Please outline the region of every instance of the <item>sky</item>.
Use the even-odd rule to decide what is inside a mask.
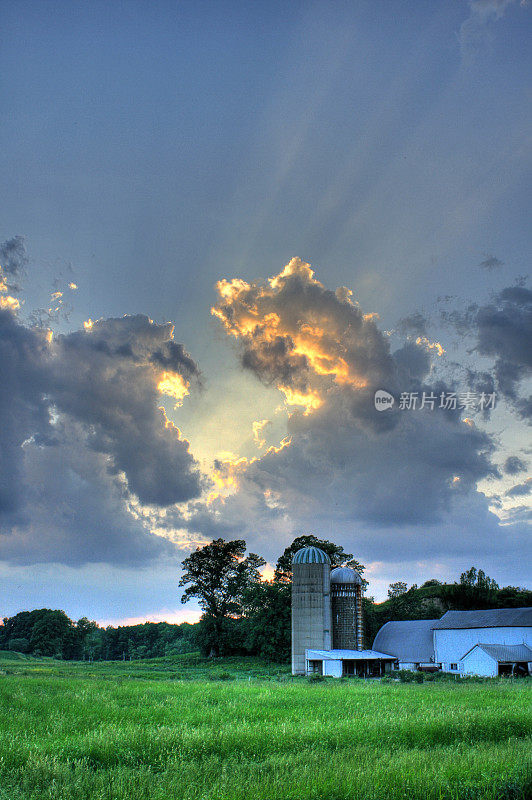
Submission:
[[[368,594],[382,601],[392,581],[454,580],[473,564],[503,585],[530,586],[532,307],[530,284],[531,51],[532,7],[517,0],[451,0],[447,2],[164,2],[32,2],[5,0],[0,6],[0,167],[3,191],[0,224],[0,617],[35,607],[63,608],[74,620],[84,615],[103,623],[197,620],[198,606],[180,603],[181,560],[212,538],[240,539],[268,561],[264,578],[295,536],[309,533],[337,542],[366,566]]]

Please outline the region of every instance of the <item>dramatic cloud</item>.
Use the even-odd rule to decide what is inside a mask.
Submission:
[[[494,297],[493,301],[483,306],[473,305],[469,307],[465,314],[451,314],[447,317],[456,327],[460,334],[475,337],[475,349],[478,354],[495,359],[490,373],[470,373],[472,385],[480,380],[493,385],[500,393],[512,403],[521,418],[532,420],[532,398],[522,396],[521,387],[532,374],[532,292],[524,286],[518,285],[505,288]]]
[[[416,312],[399,320],[397,327],[398,333],[405,335],[415,335],[419,337],[423,337],[427,335],[427,320],[424,315],[419,312]]]
[[[20,277],[27,265],[28,261],[24,240],[23,236],[16,236],[0,244],[0,265],[3,272],[11,277]]]
[[[478,265],[485,269],[490,270],[498,269],[504,266],[504,262],[492,255],[486,254],[485,259]]]
[[[513,497],[518,497],[527,495],[532,493],[532,478],[529,478],[522,483],[515,485],[506,491],[506,496]]]
[[[85,432],[82,426],[70,422],[60,425],[54,445],[40,446],[28,441],[23,447],[24,455],[25,503],[18,514],[3,518],[0,524],[0,560],[22,565],[50,562],[76,566],[93,562],[103,562],[120,566],[142,567],[156,559],[175,557],[176,551],[169,541],[151,534],[141,520],[132,515],[125,484],[116,476],[109,476],[108,459],[85,446]]]
[[[515,475],[526,470],[527,468],[527,463],[523,461],[523,460],[516,456],[511,456],[506,459],[503,469],[505,473],[511,475]]]
[[[274,384],[283,394],[290,409],[286,442],[259,458],[223,462],[221,473],[228,486],[236,485],[250,497],[262,492],[264,506],[275,515],[291,515],[295,509],[315,518],[325,514],[333,518],[393,526],[424,523],[443,517],[456,498],[473,491],[479,478],[497,474],[489,459],[493,447],[489,436],[463,417],[459,407],[441,408],[441,397],[452,390],[441,381],[430,381],[432,359],[441,350],[422,336],[391,354],[388,338],[377,327],[375,315],[363,313],[345,288],[330,292],[315,278],[310,266],[294,258],[280,274],[270,279],[266,285],[248,284],[237,279],[218,283],[219,301],[213,310],[226,330],[240,342],[242,364],[264,382]],[[374,398],[377,388],[393,393],[395,404],[389,411],[377,411]],[[400,395],[414,393],[417,407],[400,409]]]
[[[0,537],[3,557],[18,560],[22,546],[38,560],[64,558],[68,564],[79,560],[141,561],[141,550],[147,560],[167,545],[145,535],[144,525],[129,514],[125,506],[130,499],[163,507],[200,496],[203,483],[187,442],[159,406],[161,392],[179,401],[200,378],[196,365],[180,344],[174,342],[172,324],[159,325],[141,315],[86,323],[84,330],[54,337],[48,330],[25,327],[10,311],[0,311],[0,356],[4,376],[0,389],[0,450],[2,461],[0,492]],[[71,543],[72,553],[68,555],[67,540]]]
[[[335,389],[351,391],[353,398],[358,398],[360,393],[369,398],[372,389],[378,385],[387,388],[394,377],[394,367],[387,342],[376,326],[374,315],[364,315],[351,299],[351,292],[343,287],[334,292],[328,290],[316,279],[310,266],[294,257],[280,274],[270,279],[267,286],[246,283],[238,279],[220,281],[217,285],[220,300],[212,312],[220,319],[227,333],[238,339],[242,346],[242,364],[266,383],[273,383],[284,395],[288,405],[304,407],[307,413],[322,406],[329,391]],[[372,416],[377,424],[379,415],[375,412]]]

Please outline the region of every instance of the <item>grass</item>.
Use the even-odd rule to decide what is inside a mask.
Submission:
[[[521,800],[532,796],[531,759],[532,710],[529,680],[495,680],[484,683],[430,683],[421,685],[352,680],[315,683],[289,677],[285,668],[265,664],[256,659],[225,659],[214,664],[195,655],[147,661],[86,664],[19,658],[0,657],[0,799],[5,800],[292,800]]]

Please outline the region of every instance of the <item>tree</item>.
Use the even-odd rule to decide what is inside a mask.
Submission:
[[[72,622],[63,611],[43,609],[35,623],[31,632],[30,643],[31,650],[37,655],[50,656],[62,658],[72,658],[72,653],[75,643],[75,634]]]
[[[291,588],[289,584],[272,581],[264,581],[253,585],[246,591],[245,602],[245,618],[244,622],[246,631],[245,645],[249,652],[274,662],[284,662],[289,660],[291,645]]]
[[[200,548],[183,560],[184,573],[178,585],[187,587],[182,595],[181,602],[186,603],[193,597],[198,598],[199,604],[203,611],[203,619],[210,638],[210,655],[219,656],[223,650],[224,624],[232,618],[242,616],[244,595],[247,589],[261,579],[259,568],[266,564],[264,559],[252,552],[244,559],[246,544],[244,540],[226,541],[220,538]]]
[[[388,598],[393,599],[399,597],[407,592],[407,583],[400,581],[389,584],[388,593]]]
[[[292,579],[292,559],[295,553],[300,549],[304,547],[315,546],[327,553],[331,561],[332,567],[343,566],[347,566],[357,571],[362,577],[365,567],[353,558],[353,555],[345,552],[342,546],[337,545],[327,540],[322,540],[310,534],[297,537],[278,559],[274,574],[274,581],[284,583],[290,583]],[[367,587],[367,581],[363,579],[363,588]]]

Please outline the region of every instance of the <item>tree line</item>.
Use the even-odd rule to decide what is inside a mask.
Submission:
[[[292,557],[299,548],[315,545],[328,553],[333,566],[349,566],[361,574],[364,590],[368,584],[363,575],[365,568],[340,546],[312,535],[297,537],[278,559],[272,580],[262,580],[260,569],[267,563],[255,553],[246,554],[245,540],[226,541],[219,538],[197,549],[184,560],[180,586],[185,587],[181,600],[184,604],[195,597],[202,611],[201,620],[195,624],[148,623],[104,628],[84,617],[74,622],[62,611],[43,609],[22,612],[4,620],[0,630],[0,649],[16,651],[36,656],[50,656],[67,659],[111,660],[168,656],[197,651],[206,656],[237,655],[256,655],[271,661],[284,662],[290,659]],[[387,602],[376,604],[372,597],[363,597],[364,626],[366,647],[370,647],[377,632],[388,621],[440,617],[449,609],[532,606],[532,591],[510,586],[502,589],[482,571],[473,567],[452,584],[443,584],[435,579],[428,580],[420,587],[400,581],[390,584]]]
[[[71,620],[63,611],[44,608],[31,611],[20,612],[12,617],[5,617],[0,628],[0,650],[9,650],[38,657],[45,656],[70,660],[112,660],[169,656],[192,651],[197,647],[193,634],[195,626],[188,623],[172,624],[164,622],[104,628],[84,617],[76,621]]]

